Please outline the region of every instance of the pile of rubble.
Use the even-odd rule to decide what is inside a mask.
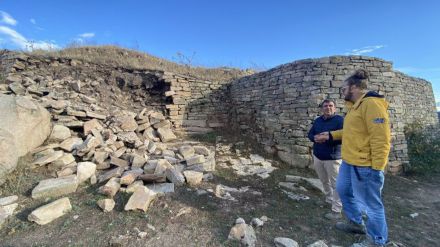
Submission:
[[[35,168],[46,167],[53,177],[42,181],[33,189],[31,195],[33,199],[57,198],[75,192],[79,185],[100,183],[99,192],[108,198],[97,202],[98,206],[107,212],[112,210],[115,204],[113,198],[118,192],[133,193],[125,206],[125,210],[147,210],[152,200],[161,194],[174,192],[174,186],[181,186],[186,183],[192,186],[198,185],[206,174],[215,170],[215,149],[210,149],[197,143],[183,142],[176,136],[170,122],[154,104],[147,105],[148,101],[136,100],[130,94],[113,85],[105,85],[101,79],[80,81],[67,76],[62,79],[54,79],[49,76],[45,77],[21,70],[19,64],[15,64],[13,70],[20,73],[10,73],[6,79],[6,84],[0,84],[0,93],[28,98],[47,109],[50,113],[53,125],[51,132],[44,146],[39,147],[31,152],[34,158],[31,166]],[[39,224],[45,224],[71,210],[69,198],[61,198],[32,212],[27,218]],[[2,205],[0,207],[0,223],[13,214],[16,204]],[[110,104],[105,100],[107,96],[119,101],[122,105]],[[127,110],[127,102],[132,105],[132,109]],[[0,200],[11,200],[7,197]]]
[[[194,146],[176,141],[177,138],[171,130],[170,122],[160,113],[144,109],[138,114],[124,111],[111,117],[94,118],[83,123],[83,132],[73,137],[69,128],[59,124],[55,125],[49,138],[49,144],[34,150],[35,161],[32,166],[46,166],[52,172],[53,178],[41,181],[32,191],[32,198],[36,199],[41,198],[56,197],[75,192],[79,184],[89,181],[90,184],[103,183],[98,192],[109,197],[96,203],[106,212],[111,211],[115,204],[112,198],[120,191],[133,194],[125,206],[125,210],[147,210],[151,202],[158,194],[174,192],[174,186],[180,186],[186,183],[194,186],[202,181],[204,172],[212,172],[215,168],[214,152],[203,146]],[[51,102],[47,107],[51,108],[56,102]],[[34,218],[29,216],[30,221]]]

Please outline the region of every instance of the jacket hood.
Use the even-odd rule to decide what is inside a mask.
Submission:
[[[386,108],[388,108],[388,102],[386,101],[384,96],[379,94],[378,93],[373,91],[369,91],[360,98],[352,107],[355,109],[356,109],[364,102],[369,100],[373,100],[381,104]]]

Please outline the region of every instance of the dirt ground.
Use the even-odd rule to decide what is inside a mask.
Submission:
[[[289,168],[274,160],[274,165],[280,167],[265,180],[256,176],[238,177],[230,169],[218,167],[212,180],[202,184],[197,188],[212,189],[218,184],[237,188],[247,186],[252,190],[262,194],[248,192],[233,194],[237,201],[231,201],[218,198],[211,193],[197,196],[196,188],[186,187],[178,187],[175,193],[156,199],[147,212],[127,212],[122,209],[130,196],[119,192],[115,198],[116,206],[112,212],[104,213],[97,207],[96,201],[104,197],[96,192],[100,185],[82,186],[76,193],[69,195],[73,208],[71,212],[47,225],[41,226],[27,221],[27,216],[31,211],[48,202],[32,200],[30,196],[31,189],[43,178],[47,176],[44,170],[30,170],[24,167],[29,157],[22,159],[19,169],[14,173],[15,179],[11,179],[0,188],[0,196],[19,195],[19,207],[16,214],[0,231],[0,246],[106,246],[118,242],[123,246],[239,246],[226,238],[236,218],[241,217],[248,223],[255,217],[267,216],[269,219],[262,228],[256,229],[257,246],[274,246],[273,241],[274,237],[286,237],[294,239],[302,247],[322,239],[329,246],[348,246],[355,241],[361,240],[363,236],[343,234],[334,229],[335,222],[322,218],[330,209],[319,192],[307,187],[310,200],[297,202],[290,199],[277,186],[278,182],[285,181],[286,174],[310,177],[317,177],[312,170]],[[400,246],[440,246],[440,175],[436,174],[429,178],[411,177],[387,176],[383,196],[386,208],[390,240],[398,242]],[[145,238],[138,238],[138,229],[147,233]],[[245,143],[245,148],[251,148],[255,146]],[[254,154],[260,150],[249,150]],[[409,215],[419,213],[414,218]],[[179,212],[188,212],[180,215]]]

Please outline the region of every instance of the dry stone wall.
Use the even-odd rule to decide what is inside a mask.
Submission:
[[[358,56],[335,56],[316,59],[306,59],[279,66],[270,70],[250,76],[242,78],[231,83],[230,92],[232,110],[231,124],[253,135],[260,142],[265,145],[265,149],[269,152],[277,153],[282,160],[294,166],[305,167],[311,165],[311,148],[312,144],[307,138],[307,133],[313,121],[320,113],[319,104],[324,99],[329,98],[336,101],[339,111],[343,116],[344,104],[341,88],[345,79],[358,68],[366,68],[371,74],[369,89],[384,95],[390,104],[389,108],[392,131],[392,148],[389,160],[389,170],[395,174],[402,169],[402,164],[408,163],[407,146],[404,133],[405,126],[417,120],[421,120],[424,125],[438,124],[435,108],[435,102],[431,85],[428,81],[408,76],[393,70],[391,63],[377,58]]]
[[[294,166],[307,167],[311,162],[311,144],[306,135],[313,121],[320,113],[319,104],[325,98],[335,99],[340,114],[344,112],[344,104],[341,88],[345,79],[356,69],[364,68],[371,72],[370,89],[384,94],[390,105],[389,109],[392,126],[392,149],[390,157],[389,168],[392,172],[399,172],[408,159],[404,130],[405,126],[414,122],[429,125],[438,123],[431,84],[425,80],[411,77],[393,70],[391,63],[377,58],[358,56],[336,56],[317,59],[305,59],[282,65],[264,72],[231,81],[208,81],[163,71],[141,70],[108,66],[64,58],[43,58],[2,50],[0,54],[0,73],[3,77],[0,84],[0,91],[19,94],[24,90],[37,98],[49,93],[45,88],[59,88],[58,93],[52,97],[62,97],[63,88],[67,84],[78,92],[96,99],[109,112],[98,112],[105,115],[113,115],[112,108],[140,111],[144,108],[162,112],[177,131],[187,132],[207,132],[217,128],[236,129],[255,138],[264,145],[267,152],[276,154],[284,161]],[[91,103],[90,107],[100,110],[99,105]],[[68,97],[76,97],[73,93]]]

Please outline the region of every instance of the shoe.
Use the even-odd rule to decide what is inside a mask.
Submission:
[[[365,240],[359,243],[355,243],[349,247],[385,247],[385,245],[373,243],[375,242],[369,237],[368,236]]]
[[[366,234],[365,225],[363,224],[358,224],[351,221],[347,221],[349,222],[337,222],[335,226],[336,228],[337,229],[348,233],[359,234]]]
[[[325,218],[329,220],[337,220],[342,218],[342,216],[340,212],[331,212],[326,214],[325,213],[324,218]]]

